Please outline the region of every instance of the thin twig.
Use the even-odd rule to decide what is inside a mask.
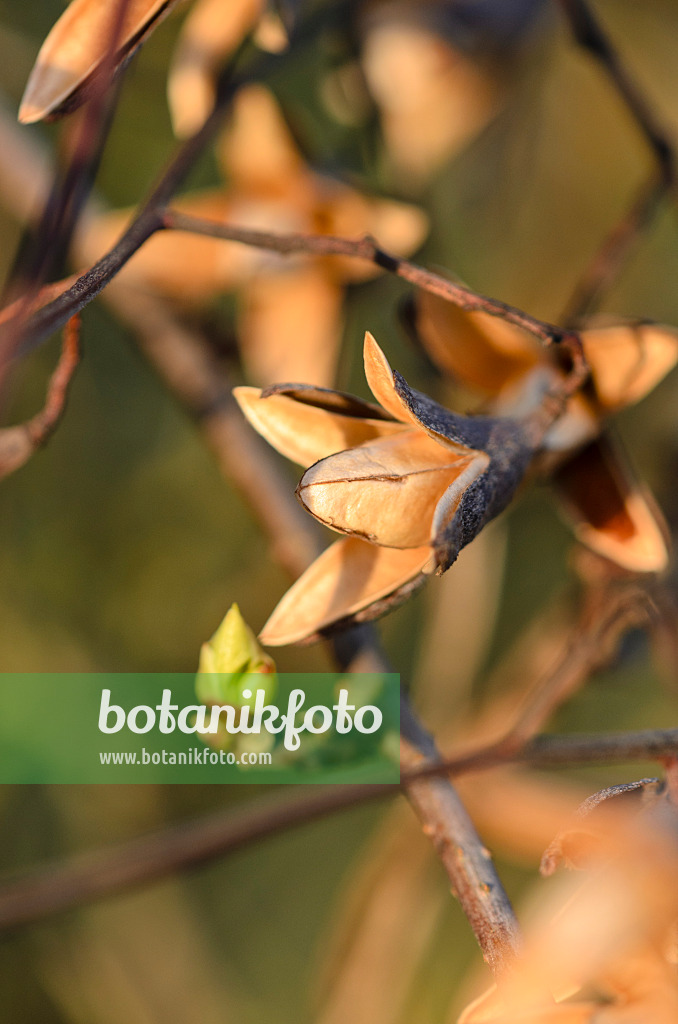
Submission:
[[[25,423],[0,430],[0,480],[22,467],[38,449],[44,446],[54,432],[64,413],[70,385],[81,356],[80,347],[80,317],[74,316],[67,324],[64,330],[64,338],[60,358],[49,382],[45,404],[41,411]]]
[[[273,543],[274,548],[291,575],[298,575],[317,552],[318,538],[315,526],[293,499],[293,490],[279,472],[270,452],[262,452],[262,445],[242,418],[234,413],[230,389],[223,374],[218,372],[203,340],[178,322],[161,299],[137,291],[117,281],[105,291],[105,297],[139,334],[143,352],[201,429],[227,477],[233,478]],[[409,796],[427,830],[440,844],[444,839],[444,863],[489,962],[496,970],[504,966],[513,944],[505,940],[515,932],[515,919],[500,881],[451,783],[446,780],[419,781]],[[361,625],[336,636],[331,643],[338,663],[355,671],[388,670],[373,628]],[[420,760],[438,756],[431,740],[420,726],[413,726],[406,747],[409,757]],[[418,742],[424,743],[424,750],[415,751]]]
[[[180,187],[218,131],[237,91],[247,84],[265,79],[278,66],[295,58],[315,37],[318,31],[342,21],[356,0],[346,0],[312,13],[294,34],[287,49],[281,54],[261,53],[245,72],[235,75],[234,70],[240,59],[240,50],[236,51],[218,77],[214,106],[201,128],[180,147],[139,209],[136,216],[116,245],[71,287],[46,307],[26,318],[18,317],[4,325],[0,338],[0,375],[5,372],[11,358],[27,354],[97,296],[149,237],[161,227],[165,206]]]
[[[558,0],[577,43],[598,60],[634,119],[655,157],[657,168],[639,190],[631,206],[609,233],[580,277],[567,304],[561,321],[568,326],[575,326],[596,308],[604,291],[609,289],[644,232],[649,228],[665,195],[676,186],[676,155],[674,142],[655,116],[651,104],[630,72],[586,0]]]
[[[303,513],[274,458],[236,409],[223,374],[217,371],[207,346],[201,338],[178,323],[162,300],[116,283],[104,295],[136,332],[146,357],[200,427],[224,474],[235,482],[272,544],[274,552],[293,577],[299,575],[318,551],[320,535],[314,522]],[[435,779],[428,783],[418,781],[406,794],[440,854],[441,859],[488,963],[497,973],[506,967],[515,949],[515,917],[496,870],[459,797],[448,779]],[[363,624],[338,633],[331,641],[334,658],[343,671],[392,671],[382,654],[374,628]],[[401,767],[432,762],[440,757],[431,738],[419,724],[404,699],[401,719],[404,738]]]
[[[557,735],[536,736],[513,750],[499,744],[484,747],[477,750],[444,758],[435,768],[422,768],[413,773],[401,775],[401,784],[406,783],[412,778],[446,773],[455,776],[507,765],[520,765],[538,768],[573,767],[583,765],[598,765],[639,761],[659,761],[678,753],[678,728],[624,733]]]
[[[17,283],[26,295],[27,304],[67,252],[78,218],[91,190],[113,120],[122,78],[118,77],[113,88],[113,80],[116,70],[116,57],[130,0],[118,0],[111,13],[109,40],[99,71],[92,83],[89,97],[65,174],[56,174],[41,216],[26,246],[21,248],[4,290],[5,298],[16,292]]]
[[[221,811],[98,851],[65,859],[6,882],[0,890],[0,929],[5,930],[26,925],[54,914],[151,883],[181,871],[196,868],[260,840],[342,810],[393,795],[399,790],[396,785],[313,787],[301,795],[282,801],[279,796],[263,799],[243,810]],[[678,753],[678,729],[617,733],[535,737],[521,750],[477,763],[473,770],[489,769],[501,764],[519,764],[542,768],[662,760]],[[466,755],[462,758],[447,758],[433,768],[418,767],[402,774],[401,785],[411,786],[424,774],[462,774],[469,770]]]
[[[440,297],[466,310],[481,311],[501,318],[531,333],[545,344],[562,341],[568,333],[557,326],[536,318],[517,308],[501,301],[480,294],[465,286],[382,249],[374,238],[366,236],[357,240],[328,235],[313,235],[298,233],[285,234],[248,229],[189,215],[174,209],[168,209],[163,216],[163,227],[187,231],[288,255],[303,253],[318,256],[343,255],[367,261],[424,290]]]
[[[417,720],[406,702],[401,707],[401,765],[406,771],[426,766],[426,772],[414,781],[406,781],[404,785],[408,798],[421,822],[423,830],[434,846],[453,885],[453,889],[470,923],[483,952],[483,956],[495,975],[500,976],[510,968],[519,948],[518,926],[512,906],[497,876],[490,852],[480,841],[474,826],[456,790],[448,779],[440,777],[423,777],[435,771],[442,759],[432,739]]]
[[[462,285],[381,249],[370,237],[354,240],[326,235],[319,236],[302,234],[283,235],[234,227],[164,209],[164,203],[181,183],[192,162],[183,148],[162,183],[115,246],[77,280],[75,284],[51,303],[32,315],[21,327],[22,342],[17,349],[18,355],[25,355],[75,313],[80,311],[105,288],[140,247],[158,230],[169,227],[204,234],[285,254],[344,255],[368,261],[424,290],[441,297],[466,310],[482,311],[501,318],[531,333],[546,345],[559,342],[571,343],[577,350],[576,335],[501,301],[481,295]],[[6,329],[19,329],[12,320]]]
[[[650,226],[667,190],[666,184],[662,178],[654,174],[643,184],[630,208],[608,234],[577,282],[561,318],[563,324],[573,327],[579,326],[580,322],[597,308],[605,291],[609,290],[619,275],[626,261],[644,233]]]
[[[234,852],[260,839],[322,817],[347,806],[353,806],[397,792],[397,786],[369,785],[310,787],[302,796],[281,801],[279,796],[258,801],[242,810],[222,812],[166,828],[154,834],[143,836],[94,854],[80,855],[8,883],[0,893],[0,930],[22,926],[102,897],[148,884],[175,873],[199,866],[227,853]]]
[[[577,43],[599,61],[629,110],[655,156],[660,169],[662,178],[668,187],[673,187],[676,177],[675,157],[672,140],[655,115],[652,106],[640,87],[624,64],[606,32],[586,0],[558,0],[569,23]]]
[[[624,633],[630,628],[648,623],[650,616],[650,600],[646,591],[635,583],[623,585],[613,583],[596,588],[585,604],[581,616],[561,650],[555,663],[524,698],[510,725],[499,739],[465,755],[460,755],[445,763],[452,773],[483,768],[506,762],[528,749],[529,742],[546,724],[555,711],[583,685],[594,672],[609,664]]]
[[[592,764],[605,764],[660,760],[678,753],[678,729],[660,729],[623,733],[536,737],[512,757],[512,763],[530,765],[538,768]]]

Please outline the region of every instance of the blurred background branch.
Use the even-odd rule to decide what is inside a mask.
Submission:
[[[204,879],[203,922],[218,937],[219,963],[239,953],[228,933],[237,928],[237,892],[254,893],[242,915],[252,923],[249,943],[268,963],[247,985],[248,959],[243,951],[235,977],[229,977],[229,993],[248,989],[248,1006],[238,1005],[237,1019],[254,1019],[266,998],[264,973],[278,980],[270,985],[277,1020],[299,1019],[298,1004],[282,1007],[279,992],[300,976],[299,964],[324,957],[323,923],[331,917],[326,894],[320,897],[308,857],[334,864],[335,917],[341,925],[343,902],[354,907],[319,1019],[327,1024],[342,1020],[342,1009],[364,999],[361,1009],[372,1023],[442,1020],[453,983],[450,974],[464,970],[463,931],[452,928],[439,875],[423,845],[422,832],[431,839],[493,968],[500,970],[515,946],[515,920],[507,897],[474,828],[511,863],[501,867],[512,896],[526,883],[512,857],[532,865],[573,806],[592,790],[610,781],[604,769],[614,762],[662,760],[676,751],[676,730],[644,728],[674,706],[657,694],[655,672],[663,671],[671,686],[671,636],[676,632],[668,581],[647,585],[623,575],[608,586],[569,588],[570,605],[559,598],[551,603],[555,625],[543,624],[542,607],[549,589],[562,595],[562,579],[567,573],[564,537],[538,496],[525,496],[517,512],[507,517],[511,540],[507,557],[501,544],[491,551],[487,564],[468,550],[453,571],[461,581],[467,559],[471,581],[482,571],[487,590],[476,596],[468,581],[447,604],[445,591],[453,574],[431,585],[429,593],[385,628],[387,643],[407,678],[419,679],[413,701],[434,724],[439,747],[450,752],[449,759],[442,759],[407,704],[404,706],[403,781],[423,829],[414,829],[395,806],[373,844],[362,853],[365,887],[360,888],[360,909],[345,895],[357,897],[351,853],[344,853],[344,836],[361,835],[375,819],[345,815],[334,828],[329,817],[322,832],[308,827],[295,845],[293,826],[390,795],[394,789],[343,786],[224,810],[225,795],[149,793],[121,798],[131,817],[133,841],[113,843],[118,812],[108,815],[115,794],[103,794],[79,845],[92,849],[106,820],[100,853],[70,857],[68,825],[89,812],[73,809],[84,797],[75,794],[69,811],[68,798],[48,795],[28,799],[16,817],[36,826],[28,840],[29,860],[36,860],[35,834],[50,836],[63,827],[67,846],[36,857],[50,867],[9,883],[0,893],[0,922],[9,929],[117,892],[118,895],[200,864],[206,866],[201,878],[191,881],[193,896]],[[407,184],[429,206],[435,238],[420,263],[453,268],[480,285],[477,290],[382,251],[372,238],[318,237],[286,228],[263,232],[230,226],[234,216],[217,225],[211,217],[195,218],[166,204],[186,179],[200,151],[216,133],[221,113],[181,150],[119,246],[52,305],[35,313],[26,351],[109,281],[101,299],[126,324],[152,372],[137,385],[146,371],[139,361],[114,378],[116,410],[102,402],[101,419],[117,439],[122,436],[121,424],[136,403],[134,386],[152,394],[157,379],[171,399],[147,406],[168,418],[175,403],[187,414],[190,453],[183,470],[174,458],[168,459],[170,477],[193,481],[198,446],[191,447],[194,432],[214,455],[225,480],[233,484],[263,530],[269,552],[289,576],[297,576],[323,545],[317,525],[302,514],[292,495],[292,485],[275,457],[248,428],[233,405],[230,384],[240,376],[221,327],[221,310],[189,310],[114,275],[141,243],[168,228],[267,246],[273,253],[351,254],[379,266],[393,276],[459,303],[462,308],[490,312],[548,341],[567,338],[567,330],[605,300],[618,305],[619,283],[629,272],[629,257],[647,235],[651,284],[644,289],[637,282],[625,305],[634,313],[651,311],[669,322],[677,317],[671,289],[656,283],[657,253],[675,244],[656,237],[663,229],[658,213],[673,187],[675,164],[669,117],[666,127],[609,38],[623,38],[615,21],[629,12],[600,9],[611,24],[610,37],[586,3],[561,1],[578,42],[605,66],[617,92],[623,98],[658,165],[639,188],[629,186],[628,168],[635,170],[632,138],[617,174],[616,112],[601,100],[603,126],[599,151],[613,153],[614,179],[603,203],[601,179],[607,191],[609,169],[589,154],[588,121],[576,106],[578,96],[593,113],[595,87],[547,34],[548,22],[521,51],[514,35],[503,47],[494,44],[491,59],[481,54],[475,17],[493,18],[502,5],[461,3],[440,18],[437,4],[414,5],[406,13],[407,38],[412,46],[433,24],[438,67],[447,67],[450,18],[466,20],[457,64],[448,65],[474,81],[484,128],[423,187]],[[315,164],[334,173],[347,156],[348,178],[361,176],[369,164],[371,187],[379,192],[388,176],[365,147],[357,157],[358,138],[392,139],[397,111],[388,116],[365,101],[366,87],[376,89],[380,47],[387,38],[396,39],[403,8],[385,3],[371,7],[362,23],[351,21],[350,43],[340,34],[350,6],[352,15],[363,4],[344,6],[336,16],[320,6],[317,25],[332,22],[332,31],[316,37],[317,46],[293,49],[294,58],[264,57],[251,76],[265,66],[286,102],[286,113]],[[261,547],[256,536],[244,539],[233,508],[224,517],[221,499],[234,501],[230,492],[216,500],[190,484],[190,527],[167,543],[162,514],[172,504],[146,488],[150,512],[146,532],[130,516],[120,515],[135,487],[135,473],[112,479],[122,496],[111,515],[121,519],[118,532],[140,536],[132,557],[142,580],[155,581],[151,534],[172,570],[160,589],[172,595],[174,605],[194,606],[197,635],[208,635],[197,606],[204,605],[204,623],[216,618],[228,587],[250,588],[252,608],[262,605],[261,594],[278,590],[280,578],[263,574],[242,552]],[[149,996],[151,981],[134,986],[124,965],[124,945],[110,919],[99,931],[86,910],[62,949],[43,925],[32,932],[47,992],[59,1010],[50,1009],[44,1020],[96,1020],[96,978],[105,979],[104,990],[115,996],[108,1020],[180,1020],[180,1001],[175,995],[173,1007]],[[47,194],[51,172],[44,151],[35,152],[14,125],[0,121],[0,195],[15,220],[36,222],[31,196]],[[178,948],[185,952],[195,939],[195,924],[167,886],[133,916],[139,936],[147,926],[146,951],[137,943],[138,956],[162,949],[162,929],[180,936]],[[361,335],[366,323],[394,332],[394,324],[385,311],[394,308],[397,294],[383,281],[352,288],[345,303],[349,315],[347,334]],[[184,625],[163,631],[158,623],[160,599],[143,588],[139,599],[113,601],[161,637],[154,656],[174,660],[180,646],[187,666],[198,647],[195,641],[181,647]],[[675,403],[669,390],[660,393],[654,418],[629,420],[634,440],[637,432],[652,457],[642,456],[657,480],[667,479],[668,440],[663,455],[655,439],[675,426]],[[336,635],[324,649],[341,665],[355,670],[383,669],[387,664],[370,626]],[[481,77],[502,51],[506,69],[512,56],[524,77],[515,106],[489,101]],[[97,464],[113,465],[97,449],[97,433],[69,416],[45,457],[73,461],[74,453],[92,446]],[[85,331],[97,378],[84,382],[97,405],[107,385],[108,366],[96,371],[110,327],[95,308],[89,312]],[[162,462],[152,438],[168,437],[167,423],[130,424],[137,467],[153,473]],[[563,304],[554,284],[568,279],[573,265],[579,274],[583,253],[596,233],[606,238],[583,273],[560,321],[556,311]],[[203,1002],[189,1010],[206,1021],[231,1019],[214,978],[202,977]],[[560,789],[552,776],[516,770],[510,766],[597,765],[602,777],[579,773]],[[40,500],[30,500],[31,516],[22,516],[21,528],[29,532],[42,503],[50,512],[49,462],[34,461],[40,476],[30,477]],[[421,390],[442,389],[413,353],[403,348],[398,358]],[[373,113],[369,132],[357,128],[338,129],[322,103],[356,118],[362,102]],[[213,537],[232,533],[240,568],[233,573],[215,560]],[[518,682],[506,668],[508,650],[525,620],[534,621],[518,661]],[[304,920],[310,913],[318,944],[314,953],[293,938],[296,933],[294,899]],[[106,575],[106,552],[96,544],[96,601],[88,593],[86,601],[111,616],[99,578]],[[206,507],[216,507],[215,524],[204,544],[211,549],[206,564],[195,555]],[[178,565],[183,552],[208,599],[183,591]],[[125,663],[124,646],[115,632],[121,615],[114,615],[109,649],[101,655],[101,664]],[[15,366],[17,385],[45,370],[39,351]],[[65,585],[42,587],[45,574],[39,563],[43,611],[65,599]],[[633,194],[634,200],[612,231],[605,229],[619,196]],[[223,115],[238,84],[226,73],[216,101]],[[128,201],[119,171],[113,169],[106,184],[116,203]],[[248,847],[247,866],[235,857],[210,876],[207,865],[226,854]],[[77,581],[78,553],[74,549],[58,577]],[[535,130],[534,96],[545,97],[546,124]],[[326,653],[298,651],[299,665],[325,664]],[[664,623],[663,643],[655,644],[656,670],[649,666],[646,636],[657,638]],[[10,632],[20,617],[13,598],[2,605]],[[627,732],[594,733],[602,711],[615,729],[627,727]],[[68,667],[83,654],[75,641],[63,648]],[[191,171],[201,183],[215,175],[208,161]],[[353,373],[351,344],[340,369],[347,384]],[[331,54],[329,72],[302,62]],[[195,815],[194,806],[218,801],[219,808],[206,816]],[[544,5],[520,3],[527,24]],[[456,656],[462,645],[478,643],[476,659]],[[51,633],[41,614],[37,633],[48,647]],[[55,560],[55,544],[47,530],[42,544],[50,559]],[[171,809],[182,819],[180,825],[163,825],[163,814]],[[533,226],[512,236],[512,215]],[[269,836],[272,852],[255,851],[253,841]],[[78,977],[65,961],[83,958],[87,965]],[[90,266],[92,260],[78,257],[79,232],[75,233],[75,266]],[[549,130],[556,121],[564,143],[550,141]],[[286,87],[285,74],[295,77],[294,62],[304,66],[296,81]],[[87,217],[101,212],[90,203],[79,228],[86,227]],[[233,871],[237,882],[229,889],[221,872]],[[557,734],[534,735],[554,720]],[[63,467],[57,473],[59,489],[69,487]],[[126,903],[120,906],[119,933],[123,935]],[[259,897],[259,888],[270,883],[271,898]],[[384,944],[378,955],[368,956],[382,935]],[[382,136],[374,132],[377,116],[382,116]],[[460,777],[453,789],[446,777],[447,772]],[[30,819],[31,800],[36,800],[37,819]],[[509,301],[486,299],[485,294],[508,296]],[[491,687],[500,678],[506,697]],[[272,907],[281,907],[277,932]],[[323,81],[317,97],[308,84]],[[653,44],[661,52],[662,26]],[[385,75],[395,96],[396,77]],[[465,408],[463,390],[452,395]],[[16,576],[6,572],[8,593]],[[88,531],[78,527],[78,546]],[[668,264],[663,275],[671,283],[673,276]],[[425,48],[415,63],[421,72]],[[157,830],[151,836],[147,824],[154,820]],[[215,906],[219,924],[209,923]],[[645,11],[632,15],[642,25]],[[125,83],[120,116],[125,117]],[[109,142],[115,152],[115,125]],[[210,960],[201,946],[201,964]],[[416,652],[424,656],[416,672]],[[436,613],[438,632],[430,628]],[[43,656],[54,661],[52,648]]]

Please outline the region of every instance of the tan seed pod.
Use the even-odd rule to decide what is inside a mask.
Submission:
[[[27,124],[64,115],[77,108],[87,97],[87,87],[109,57],[118,19],[118,3],[108,0],[73,0],[53,27],[42,46],[29,78],[20,106],[19,122]],[[176,4],[179,0],[127,0],[112,64],[117,68],[126,60]]]
[[[590,368],[597,399],[602,408],[608,413],[642,400],[678,363],[678,331],[658,324],[623,324],[584,330],[581,335],[585,355]]]

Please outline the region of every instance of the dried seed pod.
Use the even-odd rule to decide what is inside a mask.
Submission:
[[[432,571],[448,569],[460,551],[510,500],[535,454],[535,445],[522,421],[457,416],[410,388],[390,366],[372,335],[365,336],[364,356],[367,381],[382,410],[339,393],[288,385],[261,393],[253,389],[236,389],[235,395],[253,426],[279,450],[302,464],[313,463],[302,478],[297,494],[308,511],[330,528],[349,535],[322,554],[283,598],[261,634],[268,645],[304,641],[349,618],[362,619],[384,613],[419,586]]]
[[[24,124],[58,117],[73,111],[85,101],[89,85],[109,57],[114,68],[123,64],[179,0],[126,0],[122,25],[118,26],[118,5],[97,0],[73,0],[53,27],[42,46],[29,78],[19,110],[19,121]],[[110,52],[115,44],[115,54]]]

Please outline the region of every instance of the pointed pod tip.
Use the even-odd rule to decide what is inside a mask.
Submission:
[[[17,117],[19,123],[23,125],[33,124],[39,121],[43,115],[43,112],[32,103],[22,101]]]
[[[274,630],[263,629],[258,635],[258,639],[261,644],[265,646],[282,646],[294,642],[294,639],[289,639],[285,636],[279,637]]]
[[[261,397],[261,389],[249,386],[237,386],[232,389],[232,394],[245,418],[257,429],[258,418],[256,417],[255,408]]]
[[[277,615],[275,610],[258,635],[257,640],[265,647],[278,647],[304,643],[312,639],[317,631],[315,628],[301,627],[295,619],[285,615]]]
[[[253,400],[261,399],[262,391],[260,388],[246,385],[240,385],[232,388],[232,395],[241,406],[250,404]]]
[[[260,642],[268,647],[311,642],[323,631],[346,619],[359,615],[373,605],[378,608],[377,614],[384,614],[391,597],[395,601],[403,590],[408,590],[433,569],[431,548],[427,545],[413,549],[395,549],[376,546],[356,537],[345,537],[328,547],[308,568],[278,603],[259,635]]]
[[[364,337],[364,357],[366,365],[368,361],[377,359],[389,366],[383,351],[377,342],[374,336],[370,331],[366,331]]]
[[[373,384],[379,389],[379,382],[392,389],[393,371],[382,349],[371,332],[366,331],[364,337],[363,357],[365,374],[369,386],[378,401],[383,405],[382,396],[378,395]]]
[[[372,393],[381,406],[398,421],[407,423],[416,421],[396,389],[394,373],[383,351],[372,334],[367,330],[364,340],[364,369],[367,382]]]
[[[678,363],[678,333],[675,328],[653,323],[625,324],[594,328],[583,331],[581,337],[597,398],[604,410],[610,412],[638,402],[657,386],[660,382]]]

